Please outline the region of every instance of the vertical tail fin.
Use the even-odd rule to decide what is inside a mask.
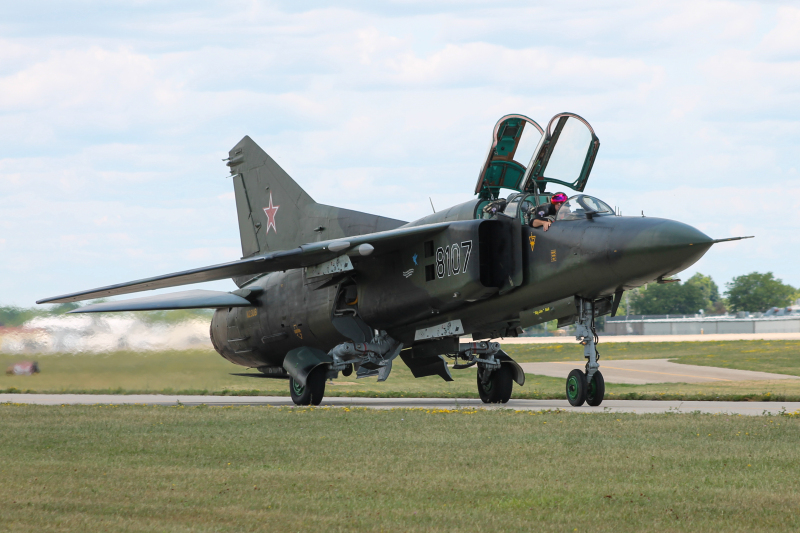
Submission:
[[[293,248],[302,242],[308,230],[307,226],[312,222],[306,216],[307,208],[315,203],[311,197],[265,152],[247,135],[229,152],[228,165],[232,171],[243,258],[259,253]]]
[[[229,152],[228,165],[231,171],[235,194],[243,257],[249,257],[256,254],[295,248],[301,244],[389,230],[404,225],[402,221],[317,203],[268,155],[250,138],[246,136]],[[233,278],[238,285],[250,278]]]

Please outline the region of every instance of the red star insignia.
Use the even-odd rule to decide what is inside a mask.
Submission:
[[[264,208],[263,209],[267,217],[267,225],[266,232],[269,232],[270,227],[274,228],[277,234],[277,228],[275,223],[275,219],[276,213],[280,206],[273,205],[272,195],[270,191],[269,206]]]

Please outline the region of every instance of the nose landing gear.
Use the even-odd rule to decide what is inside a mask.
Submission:
[[[569,373],[566,383],[566,395],[569,402],[572,406],[579,406],[585,403],[591,406],[598,406],[602,403],[605,392],[604,378],[599,370],[598,360],[599,356],[596,347],[598,340],[594,320],[594,301],[576,298],[578,300],[579,310],[578,319],[576,325],[576,337],[584,347],[584,355],[587,360],[585,372],[579,369],[574,369]]]

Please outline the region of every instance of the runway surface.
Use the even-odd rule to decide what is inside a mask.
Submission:
[[[717,414],[748,415],[779,414],[783,412],[800,412],[800,402],[706,402],[605,400],[599,407],[571,407],[566,400],[512,400],[501,406],[488,406],[477,399],[399,398],[370,398],[333,397],[325,399],[321,407],[340,407],[386,409],[409,408],[437,409],[478,408],[540,411],[545,410],[559,410],[584,413],[689,413],[696,412]],[[144,395],[0,394],[0,403],[48,405],[179,405],[193,406],[198,405],[221,406],[250,405],[255,406],[294,406],[289,397]]]
[[[714,367],[680,364],[672,362],[667,359],[644,359],[642,360],[619,360],[601,361],[601,371],[605,381],[610,383],[631,384],[670,383],[702,383],[744,381],[763,381],[800,379],[798,376]],[[565,378],[573,368],[583,369],[586,361],[560,361],[558,362],[530,363],[519,363],[525,373]]]

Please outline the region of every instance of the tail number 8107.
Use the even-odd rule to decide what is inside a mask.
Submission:
[[[470,258],[472,246],[472,240],[460,242],[460,247],[458,243],[443,247],[438,247],[436,255],[436,267],[437,277],[441,278],[466,272]],[[463,254],[463,265],[461,259]]]

